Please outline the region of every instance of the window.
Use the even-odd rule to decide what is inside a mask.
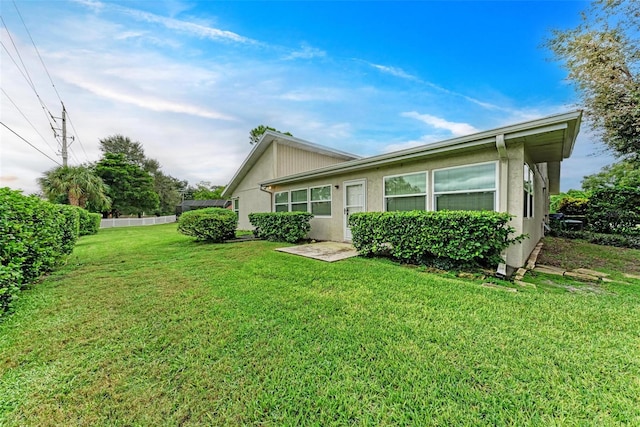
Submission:
[[[239,198],[236,198],[232,200],[233,207],[233,211],[239,216]]]
[[[305,212],[308,211],[307,198],[308,193],[306,188],[299,190],[294,190],[290,192],[291,198],[291,211],[301,211]]]
[[[523,218],[532,218],[534,215],[534,172],[525,162],[524,167],[524,182],[523,189],[524,187],[523,202]]]
[[[289,192],[277,192],[279,193],[275,193],[274,197],[275,205],[275,212],[288,212],[289,210]]]
[[[426,205],[427,183],[426,172],[421,172],[412,174],[384,177],[384,188],[385,210],[390,211],[426,210]]]
[[[317,216],[331,216],[331,185],[326,186],[310,188],[310,195],[311,213]]]
[[[497,186],[496,171],[497,173],[496,163],[485,163],[468,166],[451,168],[434,171],[433,175],[434,197],[434,210],[495,210]]]

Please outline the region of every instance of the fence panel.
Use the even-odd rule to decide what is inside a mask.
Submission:
[[[176,222],[176,215],[169,216],[156,217],[140,218],[118,218],[102,219],[100,228],[124,227],[133,226],[152,225],[169,223]]]

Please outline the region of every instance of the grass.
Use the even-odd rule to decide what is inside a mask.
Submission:
[[[262,425],[639,425],[640,421],[640,281],[602,284],[606,293],[576,293],[524,288],[515,293],[480,286],[481,281],[459,279],[399,266],[385,260],[356,258],[330,264],[273,251],[282,244],[259,241],[214,245],[197,243],[175,232],[175,224],[109,229],[81,239],[67,265],[22,295],[15,313],[0,323],[0,425]],[[639,260],[640,251],[630,251],[629,256]]]

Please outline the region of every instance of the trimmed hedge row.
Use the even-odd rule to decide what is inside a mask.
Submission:
[[[350,216],[349,220],[355,248],[364,256],[378,255],[389,256],[401,262],[437,266],[441,268],[492,267],[503,261],[500,253],[513,243],[523,240],[527,236],[510,237],[515,229],[507,225],[512,216],[506,213],[465,211],[411,211],[407,212],[371,212],[357,213]]]
[[[272,212],[268,213],[250,213],[248,217],[251,224],[255,227],[254,234],[256,237],[266,239],[270,241],[283,241],[291,243],[296,243],[306,237],[311,228],[310,221],[313,217],[313,214],[306,212]]]
[[[204,208],[185,212],[179,217],[178,224],[178,231],[183,234],[194,237],[199,240],[214,242],[222,242],[234,238],[238,220],[237,215],[231,210],[219,208]]]
[[[92,213],[86,210],[81,208],[77,208],[79,215],[79,236],[92,235],[97,234],[100,228],[102,216],[97,213]]]
[[[0,314],[11,309],[13,301],[20,290],[43,274],[50,271],[67,255],[72,251],[79,234],[79,208],[53,204],[42,200],[34,196],[24,196],[21,192],[0,187]]]

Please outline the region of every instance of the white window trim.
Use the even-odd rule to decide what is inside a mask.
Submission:
[[[523,209],[524,207],[524,198],[528,198],[530,194],[530,201],[531,203],[527,205],[529,211],[525,214],[523,211],[523,219],[528,220],[534,219],[535,215],[535,186],[536,174],[534,169],[525,161],[523,167],[523,174],[524,176],[525,165],[529,172],[529,176],[531,179],[531,192],[527,191],[525,183],[528,177],[523,177]]]
[[[436,196],[443,194],[457,194],[472,193],[479,192],[477,193],[493,191],[495,192],[493,210],[497,212],[500,198],[499,189],[500,185],[499,176],[499,161],[491,161],[485,162],[473,163],[450,167],[435,169],[431,170],[432,209],[434,211],[436,211]],[[435,192],[435,173],[441,171],[470,167],[475,166],[485,165],[487,164],[495,164],[495,186],[491,190],[490,188],[469,190],[461,190],[441,192]]]
[[[289,193],[289,212],[293,212],[292,207],[294,204],[299,205],[303,204],[303,202],[295,202],[295,204],[292,200],[292,193],[298,191],[302,191],[302,190],[306,191],[306,212],[310,212],[310,189],[308,188],[299,188],[297,189],[293,189],[288,191]]]
[[[308,189],[308,212],[312,213],[312,202],[329,202],[331,207],[331,214],[327,215],[318,215],[314,214],[314,218],[332,218],[333,208],[333,185],[329,184],[321,185],[310,187]],[[323,188],[324,187],[329,187],[330,191],[330,196],[329,200],[319,200],[313,201],[311,197],[312,189]]]
[[[232,198],[232,209],[235,214],[239,217],[239,208],[237,208],[237,204],[239,203],[239,197],[234,197],[236,198]]]
[[[409,172],[391,175],[383,176],[382,181],[383,208],[386,213],[387,207],[386,198],[397,198],[408,197],[425,196],[425,211],[429,210],[428,202],[429,176],[430,175],[428,169],[423,171],[419,171]],[[425,174],[425,193],[418,193],[401,195],[397,195],[387,196],[385,193],[386,189],[385,182],[387,178],[392,178],[402,176],[411,175],[415,175],[418,174]]]
[[[282,206],[286,205],[287,207],[287,212],[290,212],[290,204],[291,196],[290,198],[290,193],[287,189],[287,191],[278,191],[273,193],[273,212],[278,212],[276,209],[277,206]],[[287,203],[277,203],[276,200],[276,196],[277,194],[281,194],[283,193],[287,193]]]

